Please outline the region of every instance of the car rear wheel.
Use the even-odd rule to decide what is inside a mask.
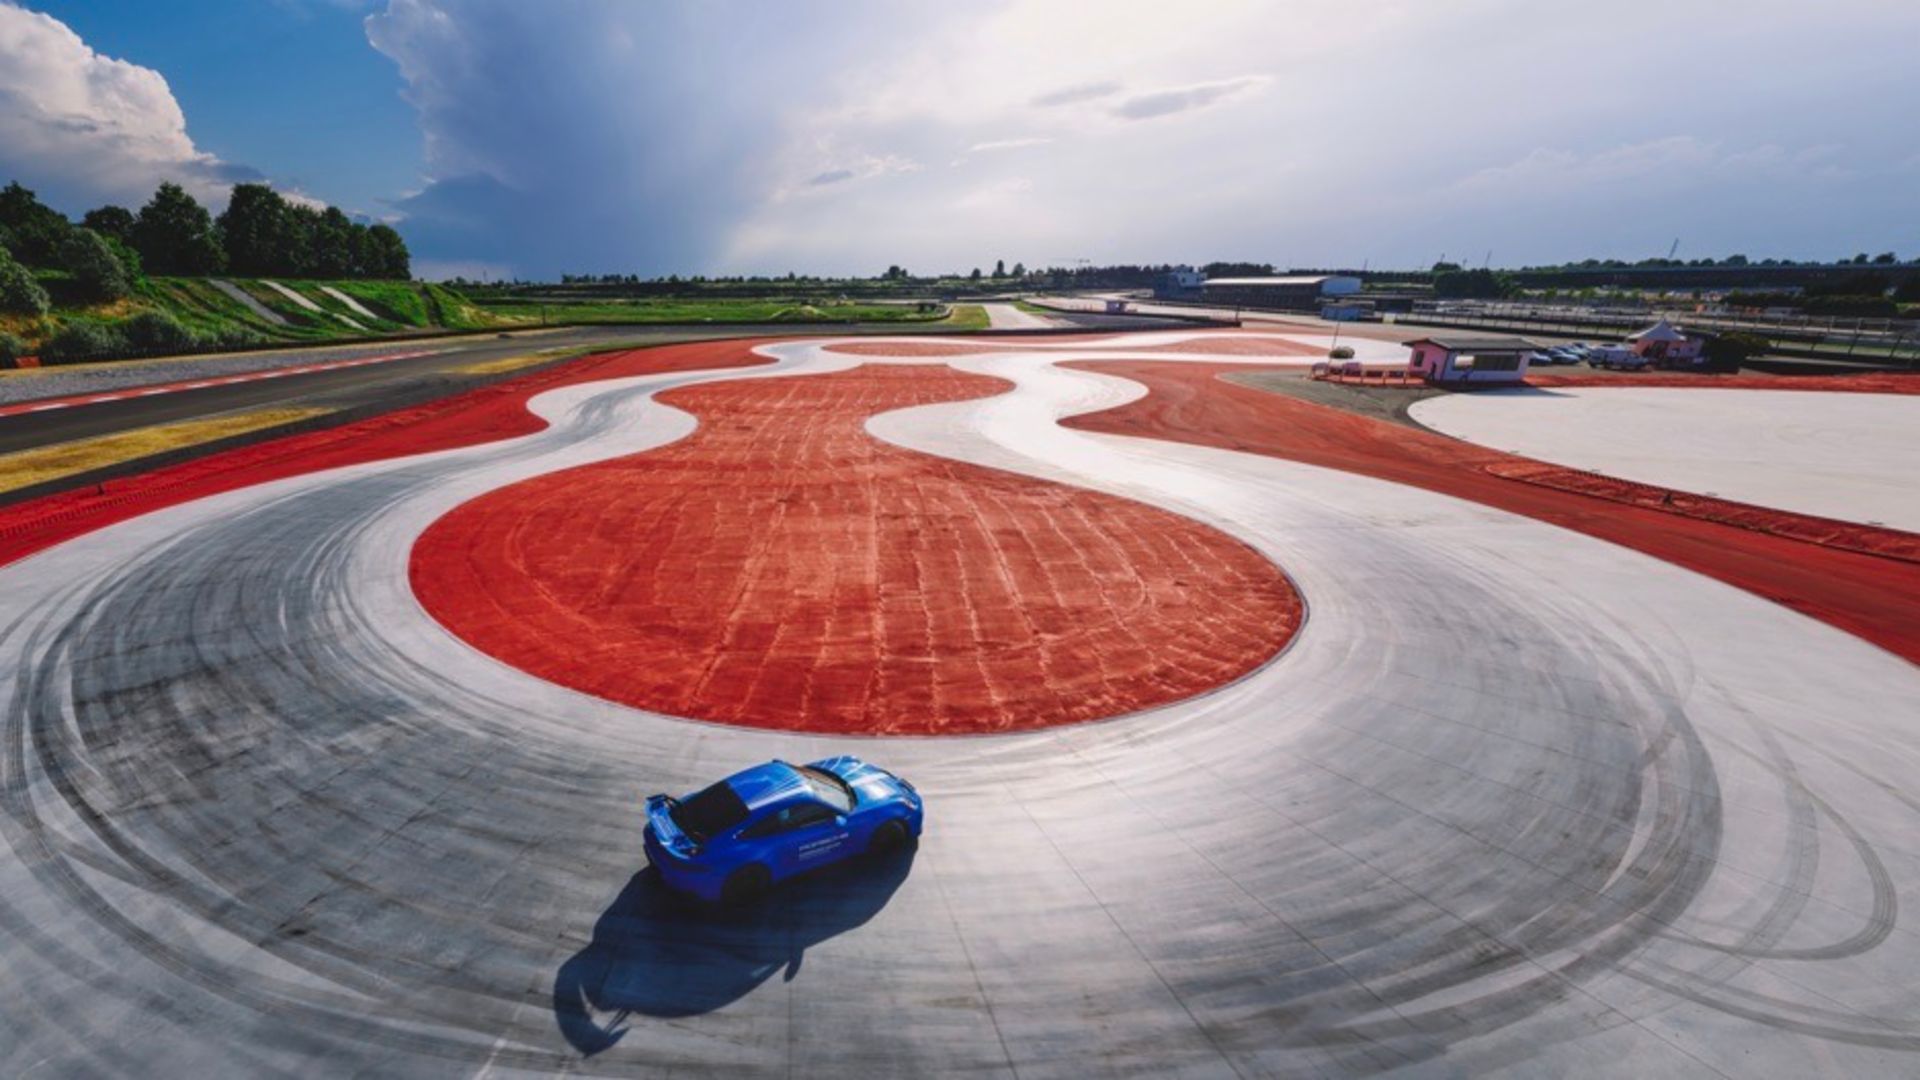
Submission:
[[[721,895],[722,902],[729,905],[742,905],[750,903],[762,897],[770,887],[771,877],[766,867],[758,864],[751,864],[734,871],[723,884]]]
[[[876,828],[869,841],[868,850],[876,854],[886,854],[900,850],[910,844],[911,836],[904,822],[893,820],[884,823]]]

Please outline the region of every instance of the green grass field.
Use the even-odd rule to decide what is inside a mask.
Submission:
[[[432,283],[358,280],[322,281],[279,279],[275,282],[305,300],[303,304],[263,281],[222,277],[245,297],[245,303],[206,278],[149,277],[138,280],[130,296],[104,305],[75,302],[61,275],[41,275],[57,305],[43,318],[0,317],[0,330],[25,340],[29,356],[73,323],[116,327],[143,313],[158,312],[173,318],[197,344],[163,351],[193,351],[198,348],[329,342],[422,332],[480,331],[575,324],[780,324],[829,326],[856,323],[894,324],[905,330],[969,331],[987,329],[988,317],[978,304],[896,303],[831,299],[690,297],[538,301],[506,296],[476,300],[450,287]],[[128,345],[115,351],[86,354],[98,360],[153,352]],[[48,362],[77,362],[78,355],[55,359],[49,352]]]
[[[941,320],[936,324],[943,329],[962,331],[985,330],[990,326],[990,320],[983,306],[976,304],[956,304],[951,307],[950,313],[946,319]]]
[[[304,305],[259,280],[223,278],[270,315],[264,315],[204,278],[148,277],[137,280],[129,296],[106,304],[76,301],[62,274],[42,272],[38,275],[56,302],[46,317],[0,316],[0,331],[23,340],[30,355],[69,325],[88,324],[113,327],[141,314],[156,312],[171,317],[198,343],[197,348],[329,342],[422,332],[479,331],[522,325],[522,320],[495,316],[454,290],[432,283],[361,280],[321,281],[282,279],[277,282],[308,302]],[[330,293],[329,288],[349,298],[364,311]]]

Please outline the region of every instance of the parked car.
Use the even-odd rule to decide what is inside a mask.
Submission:
[[[1561,365],[1576,364],[1581,360],[1583,355],[1569,347],[1559,346],[1547,349],[1547,354],[1552,363]]]
[[[1649,361],[1623,345],[1597,346],[1589,351],[1587,361],[1590,367],[1620,370],[1638,370],[1646,367]]]
[[[913,845],[921,834],[924,817],[922,798],[909,782],[856,757],[845,755],[798,766],[777,760],[749,768],[681,799],[658,793],[646,799],[645,851],[667,885],[710,902],[741,903],[757,898],[780,881],[865,852],[881,853]]]

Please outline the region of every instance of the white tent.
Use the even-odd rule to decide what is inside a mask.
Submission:
[[[1662,319],[1652,326],[1629,336],[1627,340],[1634,342],[1679,342],[1687,340],[1686,335],[1674,327],[1666,319]]]
[[[1652,326],[1629,336],[1627,340],[1634,353],[1658,363],[1685,362],[1698,362],[1704,348],[1704,338],[1689,336],[1662,319]]]

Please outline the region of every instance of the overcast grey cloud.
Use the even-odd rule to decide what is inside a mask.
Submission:
[[[1130,120],[1150,119],[1202,108],[1265,84],[1268,80],[1260,75],[1163,89],[1124,99],[1112,108],[1114,115]]]
[[[1557,8],[1550,19],[1522,0],[1349,6],[1217,1],[1166,19],[1164,6],[1117,0],[1091,20],[1077,6],[1026,0],[911,8],[877,2],[628,4],[607,0],[530,5],[499,0],[394,0],[368,20],[368,40],[397,63],[419,116],[429,175],[394,204],[425,266],[487,266],[511,273],[873,272],[893,262],[933,271],[993,261],[1259,259],[1287,265],[1427,264],[1440,254],[1493,251],[1496,263],[1661,253],[1679,236],[1682,252],[1829,256],[1861,249],[1920,251],[1920,138],[1904,104],[1920,98],[1920,79],[1907,44],[1920,35],[1920,6],[1892,0],[1837,0],[1817,10],[1770,0],[1744,6],[1734,35],[1724,6],[1702,0],[1625,0],[1602,9]],[[1532,78],[1536,57],[1578,77]]]
[[[428,176],[420,189],[396,200],[404,231],[427,268],[455,265],[507,274],[550,275],[565,271],[685,272],[709,267],[733,224],[777,189],[851,182],[888,159],[867,154],[846,162],[822,161],[800,178],[768,173],[767,154],[781,139],[788,112],[820,99],[825,89],[817,73],[849,58],[864,40],[798,6],[732,2],[666,5],[589,2],[532,5],[506,0],[395,0],[365,21],[370,43],[397,63],[422,127]],[[877,2],[841,5],[839,13],[878,34],[904,18]]]
[[[1069,86],[1039,94],[1030,100],[1035,107],[1049,108],[1081,103],[1113,95],[1122,89],[1122,84],[1115,81],[1102,81]]]

